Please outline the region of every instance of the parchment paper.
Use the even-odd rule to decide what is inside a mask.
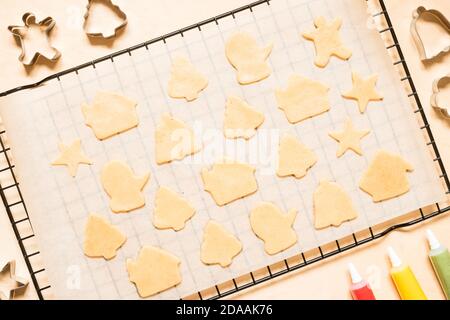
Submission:
[[[444,196],[437,174],[403,86],[381,39],[369,22],[365,1],[337,0],[273,0],[270,6],[262,5],[220,20],[183,34],[132,52],[81,70],[51,81],[36,89],[19,92],[0,100],[0,110],[9,138],[23,192],[55,296],[59,298],[139,298],[134,285],[129,282],[125,265],[126,258],[135,258],[143,245],[157,245],[181,258],[182,284],[152,298],[179,298],[392,218],[442,200]],[[103,141],[97,140],[91,129],[85,125],[80,106],[84,102],[91,102],[98,89],[115,91],[137,100],[140,123],[137,128]],[[257,166],[258,193],[223,207],[216,206],[210,195],[203,191],[199,170],[224,156],[248,162]],[[375,152],[381,148],[401,155],[416,168],[409,176],[411,191],[400,197],[376,204],[358,188],[358,182]],[[295,73],[318,80],[330,86],[331,111],[295,125],[289,124],[283,112],[277,108],[273,89],[286,86],[288,76]],[[145,189],[147,206],[127,214],[113,214],[108,207],[108,198],[99,181],[99,173],[104,164],[113,159],[126,161],[137,174],[150,170],[153,176]],[[224,53],[224,40],[237,29],[252,33],[261,45],[274,41],[274,48],[269,60],[273,73],[267,80],[248,86],[239,86]],[[272,201],[284,210],[295,207],[299,211],[294,227],[298,235],[298,244],[277,255],[269,256],[264,252],[263,243],[252,232],[248,218],[249,210],[261,201]],[[154,129],[161,115],[168,112],[192,125],[196,133],[204,139],[204,150],[195,156],[169,165],[157,166],[154,159]],[[313,226],[312,194],[321,179],[337,181],[350,195],[359,213],[358,218],[339,227],[316,231]],[[302,39],[299,33],[313,29],[313,16],[343,17],[341,32],[344,41],[354,54],[348,62],[333,58],[325,69],[315,67],[313,43]],[[86,258],[82,253],[83,229],[89,212],[100,213],[127,234],[127,241],[112,261]],[[203,228],[210,218],[219,221],[243,242],[243,251],[228,268],[202,265],[199,256]],[[155,192],[161,184],[183,194],[197,208],[197,213],[181,232],[155,230],[151,222]],[[225,140],[221,133],[226,96],[236,94],[265,113],[266,120],[254,138],[248,142]],[[303,179],[278,178],[274,173],[279,135],[291,132],[318,155],[319,161]],[[186,56],[208,77],[209,85],[196,101],[189,103],[168,98],[167,91],[171,58],[180,54]],[[342,99],[341,93],[351,88],[351,73],[352,69],[365,77],[375,73],[379,75],[377,89],[384,97],[383,101],[370,103],[365,114],[360,114],[354,101]],[[50,163],[59,153],[57,146],[60,141],[68,143],[80,137],[84,150],[94,163],[90,166],[80,166],[77,178],[71,178],[65,167],[51,167]],[[347,117],[351,118],[357,128],[370,129],[370,134],[362,140],[363,157],[348,152],[340,158],[336,158],[337,143],[327,135],[329,131],[341,130]]]

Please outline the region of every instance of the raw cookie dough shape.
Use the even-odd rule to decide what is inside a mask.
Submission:
[[[204,168],[202,169],[201,174],[204,185],[204,190],[210,193],[217,205],[222,206],[236,200],[252,194],[257,191],[258,186],[255,177],[255,168],[247,164],[230,161],[226,161],[222,162],[218,162],[213,165],[211,170]]]
[[[277,176],[284,177],[292,175],[299,179],[305,176],[308,169],[312,167],[317,161],[317,157],[313,151],[309,149],[304,145],[296,138],[290,134],[286,134],[280,139],[279,148],[279,157],[278,161]]]
[[[101,181],[104,189],[110,198],[110,208],[114,213],[127,212],[145,206],[145,198],[142,191],[151,176],[149,172],[140,177],[136,176],[130,168],[125,164],[119,161],[111,161],[104,166],[101,173]]]
[[[264,114],[258,111],[243,100],[235,96],[231,96],[227,98],[224,120],[224,134],[226,138],[243,138],[248,139],[255,135],[257,128],[263,124],[265,118]]]
[[[84,241],[83,246],[84,254],[89,257],[102,257],[108,260],[114,258],[118,249],[125,243],[126,237],[118,228],[110,224],[106,219],[99,215],[95,214],[90,214],[87,220],[84,233]]]
[[[167,229],[171,228],[177,232],[185,227],[185,222],[191,218],[195,213],[195,208],[192,207],[188,201],[187,201],[175,192],[165,187],[160,187],[155,196],[155,204],[153,224],[157,229]]]
[[[64,165],[68,167],[69,172],[72,177],[75,177],[77,172],[78,166],[80,164],[93,164],[87,157],[84,153],[81,148],[81,141],[78,139],[74,141],[69,145],[66,145],[62,143],[59,144],[59,148],[61,153],[59,157],[50,164],[55,165]]]
[[[353,151],[359,155],[362,155],[362,151],[360,145],[360,140],[368,134],[369,134],[370,130],[362,130],[360,131],[355,129],[351,120],[349,117],[345,123],[343,131],[339,132],[330,132],[329,135],[331,137],[339,143],[339,146],[335,156],[340,157],[349,149]]]
[[[313,196],[314,210],[314,216],[315,220],[314,225],[316,229],[322,229],[331,226],[339,227],[342,223],[356,218],[358,214],[354,208],[351,199],[348,194],[344,191],[340,185],[334,182],[322,181],[314,192]]]
[[[171,77],[168,84],[168,93],[170,97],[175,98],[184,98],[188,101],[194,100],[198,98],[198,94],[207,87],[208,81],[202,74],[198,72],[194,66],[185,58],[181,57],[177,57],[173,59],[171,69]]]
[[[219,264],[223,267],[229,266],[232,262],[233,258],[241,252],[242,248],[242,244],[236,237],[217,222],[210,220],[207,224],[204,230],[203,241],[201,248],[201,261],[205,264]]]
[[[263,202],[253,209],[250,214],[250,220],[252,229],[258,238],[264,241],[265,251],[271,255],[278,253],[294,245],[297,241],[297,236],[292,227],[296,217],[297,213],[295,209],[289,210],[287,214],[283,213],[280,209],[273,204],[268,202]]]
[[[225,45],[225,51],[227,58],[230,63],[237,71],[237,79],[240,84],[248,84],[260,81],[270,76],[271,70],[266,61],[272,50],[274,44],[270,44],[262,49],[250,34],[242,32],[237,32],[228,39]]]
[[[139,122],[136,110],[136,102],[128,98],[118,94],[104,91],[97,92],[91,105],[85,104],[82,105],[82,112],[84,116],[86,125],[92,128],[96,137],[100,140],[108,138],[114,135],[128,130],[137,126]]]
[[[409,184],[406,172],[414,171],[412,165],[399,156],[380,149],[377,153],[360,181],[359,188],[371,195],[374,202],[378,202],[397,197],[409,191]]]
[[[319,16],[314,19],[314,24],[316,29],[308,33],[302,33],[303,37],[314,42],[316,54],[314,63],[319,67],[325,67],[328,63],[332,55],[344,60],[348,60],[351,56],[352,52],[342,44],[342,41],[339,32],[342,22],[342,18],[337,18],[328,23],[324,17]]]
[[[126,265],[129,276],[129,280],[135,284],[139,295],[143,298],[148,297],[168,289],[177,285],[181,282],[180,265],[181,261],[175,256],[168,252],[156,247],[150,246],[144,246],[140,251],[137,259],[127,259]]]
[[[349,99],[357,100],[360,113],[364,113],[369,102],[370,101],[378,101],[383,100],[383,97],[375,91],[375,87],[378,77],[377,75],[372,75],[365,79],[361,78],[358,73],[352,71],[352,78],[353,86],[351,90],[347,92],[342,94],[343,97]]]
[[[278,107],[283,110],[289,122],[293,124],[326,112],[330,109],[330,105],[328,97],[329,88],[319,82],[315,81],[296,75],[291,75],[288,80],[288,85],[286,89],[276,89],[275,92]]]
[[[156,129],[155,134],[155,155],[157,164],[161,164],[168,163],[174,160],[180,160],[201,150],[201,146],[195,138],[193,130],[186,124],[182,121],[174,118],[169,114],[164,114],[161,119],[161,120]]]

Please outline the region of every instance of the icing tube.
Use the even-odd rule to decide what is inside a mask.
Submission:
[[[391,277],[402,300],[427,300],[427,298],[419,284],[414,274],[411,269],[408,265],[404,265],[392,247],[388,247],[388,253],[391,263],[392,267],[390,271]]]
[[[430,248],[429,257],[434,270],[436,276],[440,284],[446,298],[448,301],[450,298],[450,254],[447,248],[441,245],[438,240],[429,228],[426,232],[428,241]]]
[[[376,299],[367,281],[366,281],[361,277],[356,268],[352,263],[348,263],[348,267],[352,282],[350,289],[351,294],[354,300],[376,300]]]

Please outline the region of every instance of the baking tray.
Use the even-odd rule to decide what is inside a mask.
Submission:
[[[450,207],[446,204],[435,203],[434,205],[424,208],[388,222],[370,227],[311,250],[300,252],[292,258],[283,259],[279,262],[230,280],[224,283],[219,283],[211,288],[196,293],[186,298],[209,299],[215,299],[224,297],[231,294],[323,260],[380,238],[390,232],[399,228],[408,227],[449,211]],[[35,236],[32,229],[32,225],[16,174],[15,168],[7,142],[7,134],[3,129],[0,133],[0,151],[3,159],[0,173],[8,178],[0,178],[0,193],[31,277],[34,286],[40,299],[44,299],[45,293],[51,291],[51,286],[42,279],[41,275],[45,273],[45,267],[36,268],[34,260],[41,253],[30,244]],[[401,79],[408,88],[408,95],[415,110],[421,129],[424,133],[435,163],[439,171],[439,176],[445,186],[446,194],[450,194],[450,183],[430,127],[397,38],[390,18],[383,0],[379,0],[380,11],[373,15],[377,18],[382,19],[385,26],[378,32],[384,37],[387,44],[386,49],[394,52],[393,56],[399,57],[392,63],[403,75]],[[4,96],[22,90],[36,87],[50,80],[59,79],[65,75],[79,71],[85,68],[95,68],[96,64],[109,60],[113,62],[114,58],[124,55],[131,55],[133,51],[160,42],[166,43],[171,37],[180,36],[189,31],[197,29],[201,31],[203,26],[214,24],[219,25],[222,19],[230,18],[234,19],[240,12],[252,11],[258,6],[272,5],[270,1],[258,1],[253,3],[190,26],[140,44],[47,77],[38,82],[9,90],[0,94]],[[12,190],[17,196],[12,201],[9,195]],[[23,228],[24,224],[29,228]]]

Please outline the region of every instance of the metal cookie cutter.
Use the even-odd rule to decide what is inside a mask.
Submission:
[[[10,292],[2,292],[0,289],[0,300],[9,300],[14,299],[16,295],[23,294],[26,289],[28,285],[28,280],[18,277],[15,274],[15,260],[11,260],[6,263],[0,270],[0,276],[2,276],[7,273],[9,273],[8,277],[15,283],[15,286],[10,289],[7,290]]]
[[[447,83],[447,85],[450,85],[450,74],[447,74],[447,75],[437,79],[433,82],[432,90],[433,88],[433,93],[431,96],[431,106],[441,113],[446,118],[450,119],[450,110],[448,106],[444,106],[439,103],[438,98],[439,93],[441,88]]]
[[[85,32],[90,37],[100,37],[106,39],[112,38],[116,36],[119,31],[124,28],[127,24],[127,18],[126,14],[122,11],[118,5],[113,4],[112,0],[88,0],[88,3],[86,7],[86,12],[84,16],[84,20],[83,27],[86,31],[86,23],[89,15],[89,11],[91,7],[94,2],[102,3],[113,11],[122,21],[122,23],[116,26],[113,30],[109,30],[108,32]]]
[[[410,27],[410,31],[417,48],[419,52],[420,59],[423,61],[427,60],[431,60],[435,58],[442,53],[450,51],[450,45],[448,45],[441,50],[437,53],[431,56],[428,55],[426,51],[422,40],[418,32],[417,27],[417,23],[423,13],[427,13],[431,15],[436,21],[446,29],[450,35],[450,23],[448,19],[439,11],[434,9],[429,9],[428,11],[425,7],[421,6],[413,11],[413,18]]]
[[[48,17],[38,22],[37,23],[36,18],[33,13],[27,12],[22,17],[24,25],[22,26],[8,26],[8,30],[16,37],[19,39],[22,51],[19,57],[19,61],[28,66],[34,64],[39,57],[41,56],[51,61],[56,61],[60,56],[60,52],[56,49],[50,45],[48,38],[49,33],[55,24],[55,19]],[[48,48],[43,48],[46,50],[31,52],[27,51],[27,47],[25,42],[25,38],[28,31],[30,27],[37,27],[44,33],[47,39]]]

